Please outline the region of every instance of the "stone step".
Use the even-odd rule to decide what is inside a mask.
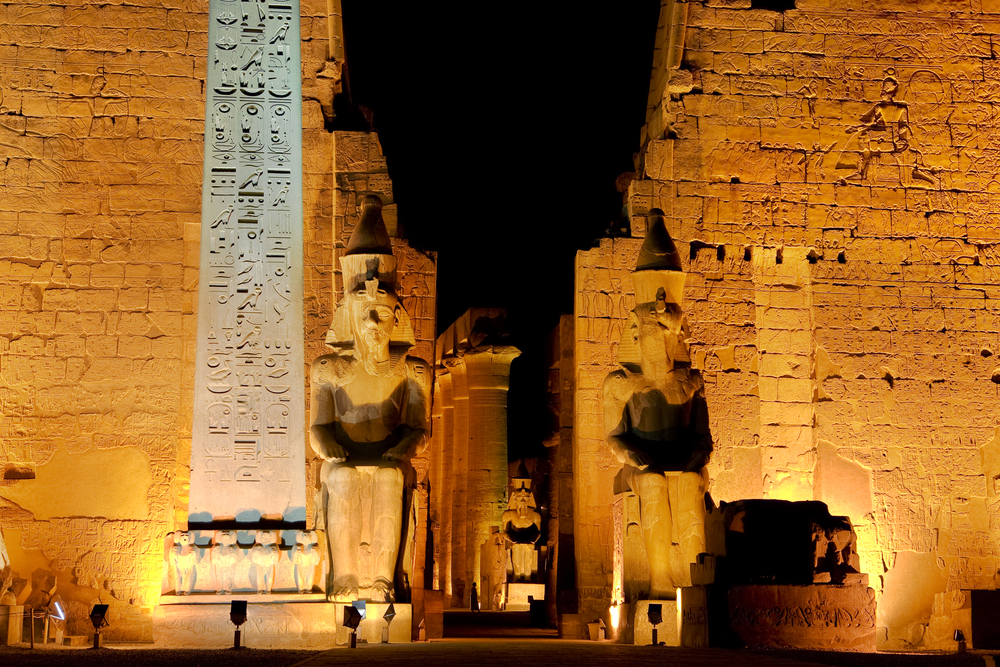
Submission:
[[[90,644],[92,640],[92,636],[83,635],[79,636],[63,636],[63,644],[66,646],[86,646]]]

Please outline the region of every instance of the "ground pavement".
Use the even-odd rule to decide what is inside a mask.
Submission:
[[[359,645],[355,650],[343,647],[321,652],[244,649],[187,650],[111,647],[98,650],[49,646],[32,649],[25,647],[0,647],[0,667],[168,667],[423,667],[549,667],[816,667],[821,664],[839,667],[992,667],[983,654],[973,653],[942,655],[867,654],[806,651],[740,651],[639,646],[542,638],[455,638],[422,643],[381,645]]]

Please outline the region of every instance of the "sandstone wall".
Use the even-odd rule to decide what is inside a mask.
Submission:
[[[685,295],[695,365],[703,369],[716,447],[710,469],[715,500],[757,497],[824,500],[834,514],[849,514],[856,527],[863,568],[879,593],[878,614],[883,646],[931,645],[939,639],[926,630],[935,591],[994,587],[1000,559],[997,540],[1000,517],[996,480],[1000,473],[996,357],[1000,324],[1000,243],[997,168],[1000,140],[996,103],[1000,100],[1000,5],[993,2],[832,2],[801,0],[784,12],[749,9],[750,2],[664,2],[642,149],[643,172],[628,194],[634,237],[643,235],[642,216],[653,206],[664,210],[689,272]],[[630,278],[639,239],[608,240],[577,257],[577,463],[595,462],[591,490],[578,489],[578,574],[583,612],[596,615],[611,598],[611,549],[608,481],[617,468],[603,444],[599,384],[614,365],[614,350],[629,307]],[[683,56],[671,62],[679,42]]]
[[[111,605],[109,639],[150,640],[149,612],[158,599],[163,535],[186,521],[198,275],[207,39],[207,3],[193,0],[136,0],[128,5],[70,1],[0,4],[0,291],[0,465],[0,519],[16,573],[23,578],[47,571],[56,575],[58,593],[71,604],[71,632],[86,632],[90,605],[99,599]],[[321,353],[335,298],[333,277],[334,249],[351,231],[334,225],[356,215],[353,197],[373,192],[392,194],[375,135],[332,134],[326,130],[343,59],[338,2],[303,0],[302,8],[303,121],[306,363]],[[433,354],[434,259],[401,244],[406,301],[427,359]],[[311,460],[308,481],[315,484],[318,464]]]

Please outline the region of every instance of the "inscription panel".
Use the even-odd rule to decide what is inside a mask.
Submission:
[[[251,0],[211,0],[210,16],[198,333],[189,515],[190,521],[280,519],[299,522],[305,519],[304,404],[301,101],[298,3]]]

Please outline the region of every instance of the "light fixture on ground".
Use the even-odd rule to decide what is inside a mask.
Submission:
[[[350,630],[350,648],[356,648],[356,631],[362,620],[366,612],[365,601],[356,601],[352,605],[344,607],[344,612],[343,625]]]
[[[234,638],[234,648],[237,649],[241,648],[241,633],[240,626],[246,622],[247,618],[247,601],[233,600],[231,604],[230,618],[236,627]]]
[[[954,633],[953,638],[958,644],[957,648],[958,652],[965,652],[967,647],[965,638],[964,633],[960,630],[955,630]]]
[[[382,631],[382,643],[389,643],[389,628],[393,619],[396,614],[394,604],[390,603],[386,611],[383,616],[386,622],[386,624]]]
[[[662,621],[662,604],[656,603],[651,603],[648,607],[647,618],[652,626],[651,641],[651,645],[658,645],[658,640],[657,627]]]
[[[103,638],[100,631],[103,627],[107,627],[109,624],[106,617],[109,605],[103,604],[95,604],[90,614],[90,619],[95,629],[93,648],[95,649],[103,647]]]

